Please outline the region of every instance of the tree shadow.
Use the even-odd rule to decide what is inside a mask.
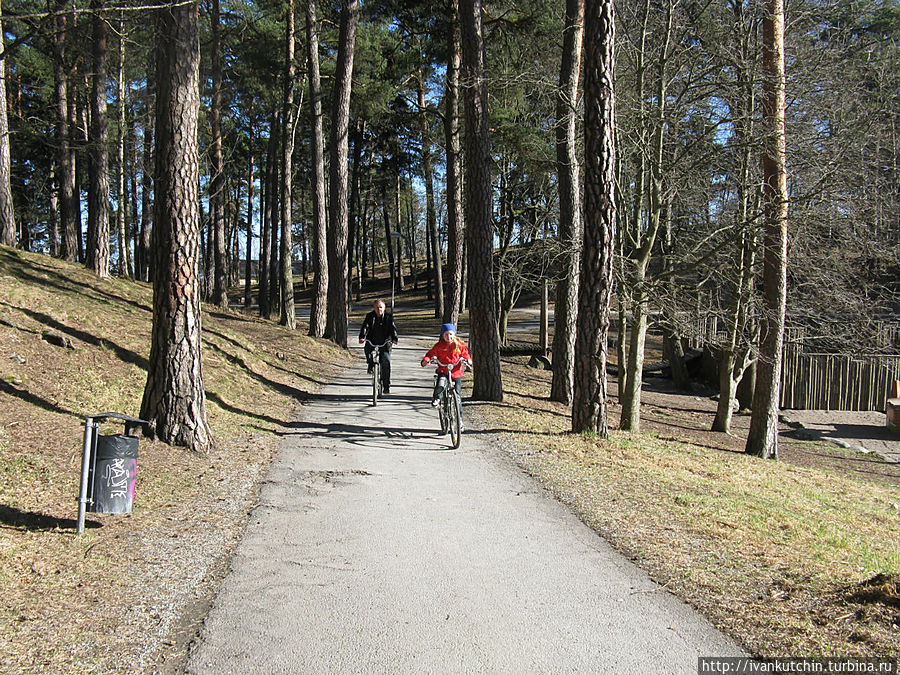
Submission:
[[[292,370],[278,364],[265,359],[261,359],[270,367],[284,373],[321,386],[328,384],[328,382],[317,380],[314,378]],[[222,347],[207,339],[203,341],[211,348],[217,351],[234,364],[243,366],[249,370],[249,366],[238,357],[229,355]],[[211,334],[229,343],[238,349],[247,350],[246,345],[242,345],[234,339],[219,332],[206,328],[203,331],[204,335]]]
[[[45,514],[26,511],[0,504],[0,523],[7,527],[32,531],[54,532],[64,530],[77,530],[77,520],[70,518],[60,518]],[[86,520],[84,524],[86,528],[98,528],[103,526],[98,521]]]
[[[81,418],[81,414],[61,407],[45,399],[25,390],[18,389],[13,385],[0,377],[0,391],[20,399],[29,404],[54,413],[69,415]]]
[[[304,402],[308,400],[310,395],[308,392],[298,389],[290,385],[284,384],[268,378],[254,371],[241,357],[229,353],[214,343],[207,341],[208,346],[218,353],[228,362],[241,368],[253,379],[285,396],[291,397],[300,402]],[[295,373],[291,373],[299,378],[315,382],[312,378],[306,377]]]
[[[152,308],[124,296],[106,291],[88,283],[80,282],[68,277],[62,282],[55,279],[47,278],[36,271],[40,269],[24,261],[20,261],[25,265],[29,265],[35,272],[26,272],[22,267],[15,275],[24,280],[45,287],[49,286],[65,293],[75,293],[88,296],[94,296],[116,304],[126,304],[134,307],[142,311],[152,312]],[[52,274],[52,271],[47,271],[46,274]]]
[[[219,395],[214,392],[207,391],[205,395],[207,400],[211,401],[221,408],[231,413],[265,422],[282,427],[289,427],[292,423],[269,416],[248,411],[225,402]],[[272,431],[268,429],[263,429],[267,432]]]
[[[303,436],[311,434],[322,435],[356,445],[370,443],[383,438],[402,440],[427,440],[439,435],[436,429],[430,428],[392,427],[376,424],[369,425],[307,421],[298,421],[288,425],[290,430],[283,432],[275,432],[281,436],[287,437],[294,436]]]
[[[112,350],[120,360],[135,365],[146,371],[150,368],[148,359],[105,338],[99,338],[82,330],[70,327],[43,313],[15,306],[13,307],[39,322],[88,344]]]

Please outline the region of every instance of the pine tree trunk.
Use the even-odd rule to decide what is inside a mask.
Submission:
[[[270,145],[271,153],[268,160],[269,171],[268,178],[269,183],[267,188],[270,225],[269,231],[270,243],[270,252],[268,278],[267,318],[273,318],[280,315],[280,251],[279,246],[280,236],[280,158],[279,151],[282,134],[281,130],[284,122],[282,115],[278,112],[276,116],[277,122],[272,131],[273,135],[270,139]]]
[[[159,34],[168,36],[157,45],[158,91],[156,110],[156,151],[154,227],[154,305],[151,349],[147,383],[141,408],[141,417],[151,421],[157,437],[167,443],[185,446],[194,451],[207,451],[213,443],[206,413],[201,360],[201,308],[197,273],[199,260],[199,160],[198,155],[199,71],[200,55],[197,3],[190,3],[157,10]]]
[[[470,346],[475,366],[473,381],[472,398],[478,400],[501,401],[503,397],[499,352],[493,271],[493,241],[490,127],[488,108],[488,95],[485,77],[485,59],[482,26],[482,0],[464,0],[459,4],[462,30],[462,55],[465,111],[466,195],[465,206],[469,272],[468,292],[470,313]]]
[[[761,319],[760,347],[750,427],[745,452],[763,458],[778,458],[778,419],[786,305],[788,201],[786,164],[785,106],[784,0],[765,0],[763,23],[763,124],[766,132],[763,160],[765,211],[763,271],[763,313]]]
[[[7,65],[5,55],[4,39],[2,29],[2,15],[0,15],[0,244],[14,246],[16,242],[16,226],[13,206],[11,184],[11,158],[9,129],[7,113],[6,83],[7,71]]]
[[[327,247],[329,278],[327,316],[327,336],[341,347],[347,347],[348,315],[348,298],[347,289],[348,267],[347,247],[348,233],[348,171],[347,162],[349,147],[348,136],[350,99],[359,0],[342,0],[334,94],[332,109],[332,133],[330,175],[330,202],[331,216],[328,230]]]
[[[220,7],[219,0],[210,0],[209,7],[210,40],[209,51],[211,63],[211,97],[209,110],[211,175],[209,192],[213,263],[212,267],[213,273],[211,303],[222,309],[226,309],[228,305],[227,290],[227,273],[226,242],[224,205],[225,199],[224,159],[223,155],[221,122],[222,102],[222,78],[220,24]]]
[[[118,272],[120,277],[129,278],[134,277],[128,236],[126,230],[126,215],[127,203],[125,187],[126,164],[125,159],[126,109],[125,80],[125,59],[126,55],[125,44],[126,37],[124,20],[120,16],[119,27],[119,61],[118,65],[117,90],[118,97],[117,104],[118,125],[117,154],[118,163],[116,225],[119,254],[119,267]]]
[[[248,130],[248,145],[249,151],[247,173],[248,190],[247,195],[247,205],[246,238],[244,282],[244,307],[249,309],[252,304],[252,244],[254,236],[253,219],[253,208],[255,195],[254,184],[254,128],[251,120]]]
[[[322,98],[319,69],[318,46],[318,35],[315,0],[307,0],[307,54],[310,95],[310,111],[313,134],[311,139],[312,149],[313,191],[313,226],[312,241],[313,287],[309,326],[309,336],[323,337],[326,326],[326,318],[328,283],[328,265],[326,235],[326,190],[324,152],[324,138],[322,112]]]
[[[443,312],[442,321],[456,324],[462,301],[463,289],[462,284],[463,254],[462,191],[460,160],[459,113],[459,76],[461,65],[461,51],[458,22],[458,0],[450,0],[451,14],[448,23],[448,48],[447,81],[445,95],[445,124],[447,226],[448,230],[447,245],[447,289]]]
[[[554,313],[554,327],[552,373],[550,400],[571,404],[574,375],[574,358],[582,232],[580,182],[576,138],[577,103],[584,27],[584,0],[567,0],[560,82],[557,104],[556,148],[560,211],[559,238],[565,261],[563,276],[558,280]]]
[[[616,227],[615,168],[615,102],[614,83],[615,61],[615,14],[612,0],[585,0],[585,215],[575,352],[575,372],[572,413],[572,432],[597,432],[603,439],[608,435],[606,366],[610,300],[612,290],[613,240]]]
[[[265,164],[261,173],[261,201],[262,205],[261,214],[260,253],[259,269],[258,300],[260,317],[267,318],[271,317],[271,309],[269,299],[269,293],[272,251],[271,243],[272,215],[273,207],[271,183],[272,168],[275,160],[277,125],[277,113],[273,110],[270,118],[269,135],[265,157]]]
[[[281,171],[281,219],[280,266],[281,288],[280,324],[294,330],[296,326],[292,266],[292,249],[293,245],[292,228],[293,182],[292,184],[293,168],[292,158],[294,143],[294,82],[296,70],[295,62],[294,9],[294,0],[288,0],[286,14],[284,103],[284,114]]]
[[[154,133],[151,125],[146,125],[144,131],[143,156],[142,189],[141,239],[141,261],[139,277],[143,281],[152,281],[153,254],[151,249],[152,227],[152,193],[153,153],[152,153]]]
[[[432,276],[435,288],[434,298],[435,318],[443,317],[444,299],[442,265],[440,244],[435,207],[431,147],[425,95],[425,85],[423,73],[421,67],[417,74],[417,80],[419,111],[421,121],[422,147],[421,152],[426,195],[426,226],[428,249],[429,256],[432,262],[434,272]]]
[[[71,211],[72,195],[74,188],[74,157],[70,152],[69,113],[69,99],[66,61],[66,47],[68,20],[67,15],[59,15],[56,19],[56,34],[54,44],[54,70],[57,110],[56,131],[58,175],[58,201],[60,217],[61,248],[60,255],[64,260],[73,261],[77,259],[77,246],[75,226]]]
[[[86,247],[86,266],[100,277],[109,277],[109,233],[110,221],[107,106],[107,26],[104,14],[106,0],[91,0],[91,6],[94,13],[93,24],[93,73],[91,93],[91,115],[89,149],[89,169],[88,240]]]

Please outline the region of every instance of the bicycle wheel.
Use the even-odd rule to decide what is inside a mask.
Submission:
[[[450,398],[446,389],[441,392],[440,401],[438,408],[439,412],[441,430],[441,434],[445,434],[448,432],[450,423],[449,398]]]
[[[377,401],[381,393],[380,365],[376,359],[374,366],[372,376],[372,405],[377,406]]]
[[[447,397],[449,401],[450,407],[449,423],[450,437],[451,442],[454,449],[459,447],[461,440],[461,417],[460,402],[456,394],[454,393]]]

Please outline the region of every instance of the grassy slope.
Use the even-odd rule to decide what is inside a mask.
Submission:
[[[209,455],[199,456],[156,442],[141,440],[134,514],[124,516],[89,514],[85,534],[74,535],[83,433],[83,414],[113,411],[138,416],[145,379],[150,339],[152,289],[146,284],[96,278],[79,266],[0,247],[0,490],[0,639],[0,672],[127,672],[178,658],[190,636],[168,618],[169,611],[190,612],[203,600],[254,499],[254,490],[270,460],[277,438],[288,430],[300,401],[333,373],[346,354],[325,343],[239,313],[203,312],[204,381],[208,394],[208,416],[218,445]],[[41,338],[48,329],[68,337],[74,349],[53,346]],[[104,427],[103,433],[121,433],[121,424]],[[147,646],[147,634],[162,652]]]

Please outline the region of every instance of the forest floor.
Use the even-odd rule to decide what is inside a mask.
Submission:
[[[304,414],[302,401],[360,355],[305,336],[303,323],[293,332],[238,310],[204,312],[204,371],[209,419],[218,443],[208,455],[196,455],[156,442],[141,440],[134,512],[128,515],[88,514],[86,532],[75,534],[84,414],[111,410],[137,416],[144,384],[150,331],[151,290],[147,284],[97,279],[77,266],[0,247],[0,554],[0,673],[178,673],[230,560],[281,436]],[[900,630],[900,467],[873,454],[805,438],[800,424],[784,424],[778,463],[744,457],[742,452],[749,416],[737,414],[732,435],[708,432],[715,406],[707,389],[678,394],[663,379],[648,379],[644,388],[641,435],[616,432],[617,403],[610,405],[610,440],[568,435],[569,410],[547,400],[550,373],[528,368],[524,356],[503,359],[505,401],[493,404],[466,401],[472,433],[489,434],[527,472],[672,592],[698,608],[754,656],[898,656]],[[397,297],[401,334],[433,334],[435,322],[421,293],[406,291]],[[351,339],[361,316],[379,290],[363,296],[351,320]],[[47,329],[68,338],[70,347],[54,346],[41,337]]]

